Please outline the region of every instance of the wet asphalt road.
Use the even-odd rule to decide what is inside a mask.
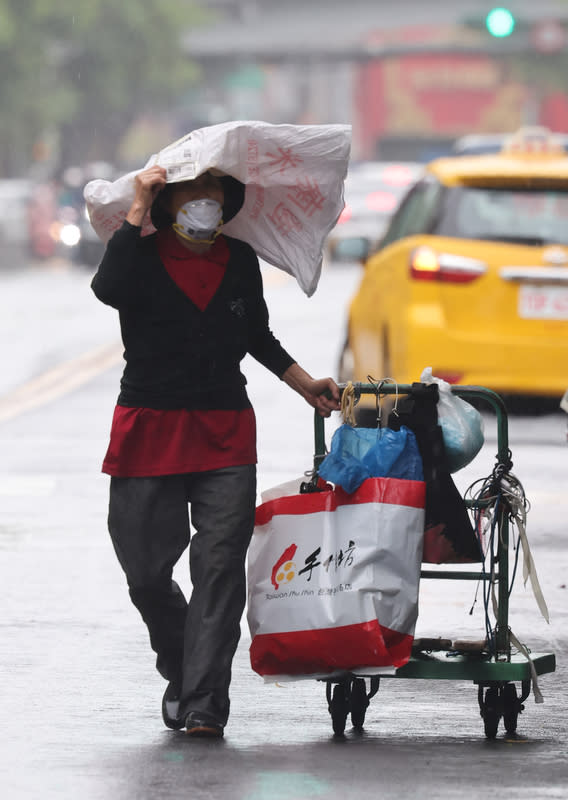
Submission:
[[[568,796],[567,723],[568,680],[567,593],[568,544],[565,421],[561,416],[512,423],[514,465],[533,504],[529,517],[533,552],[552,617],[549,627],[541,620],[530,592],[520,585],[512,597],[511,628],[534,650],[555,652],[558,672],[540,678],[545,704],[538,705],[529,697],[515,738],[484,739],[475,686],[468,682],[384,680],[369,708],[364,733],[333,738],[323,684],[312,681],[267,686],[249,668],[246,629],[235,661],[230,722],[223,741],[195,742],[162,727],[159,708],[164,683],[155,671],[145,631],[131,606],[106,533],[107,478],[99,473],[120,373],[119,365],[85,374],[85,382],[19,414],[27,394],[13,395],[16,388],[86,351],[115,342],[114,319],[89,300],[85,276],[57,271],[52,284],[34,272],[17,280],[0,274],[4,305],[2,317],[4,417],[0,423],[0,572],[2,603],[0,648],[2,744],[0,755],[0,787],[5,800],[35,799],[134,800],[179,797],[251,800],[296,800],[324,798],[480,798],[494,792],[505,798],[564,798]],[[289,471],[310,466],[289,456],[311,430],[311,414],[252,366],[249,383],[259,419],[261,488],[295,476]],[[479,630],[479,616],[469,617],[472,590],[431,582],[423,588],[417,635],[466,635]],[[306,345],[297,288],[286,283],[267,290],[277,328],[286,344],[301,334],[311,372],[331,341]],[[345,296],[347,278],[338,273],[322,282],[319,305],[310,306],[325,326],[326,303]],[[483,474],[493,461],[490,457],[459,477],[464,483]],[[187,587],[186,564],[179,564],[179,578]]]

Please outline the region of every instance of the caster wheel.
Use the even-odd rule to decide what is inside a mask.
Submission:
[[[359,730],[363,728],[365,718],[366,710],[369,704],[367,696],[365,680],[362,678],[358,678],[353,681],[351,689],[351,720],[353,727]]]
[[[347,688],[345,684],[339,683],[334,686],[333,692],[329,708],[332,719],[332,725],[334,734],[340,736],[344,734],[349,708],[349,701],[347,692]]]
[[[490,687],[486,690],[482,715],[483,717],[485,734],[487,738],[492,739],[496,738],[499,723],[501,716],[501,704],[499,695],[499,691],[497,687]]]
[[[523,707],[519,702],[515,685],[512,683],[507,683],[503,688],[501,693],[503,710],[503,721],[506,732],[513,735],[517,729],[518,716]]]

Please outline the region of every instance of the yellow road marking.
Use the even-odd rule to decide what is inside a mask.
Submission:
[[[119,341],[110,345],[102,346],[64,363],[48,371],[0,397],[0,422],[11,419],[25,412],[54,400],[86,383],[107,369],[115,366],[122,360],[123,346]],[[263,270],[263,279],[265,286],[273,287],[284,284],[293,279],[290,275],[276,268]]]
[[[81,386],[104,371],[118,364],[122,360],[123,347],[121,343],[115,343],[94,349],[60,365],[27,382],[16,389],[0,397],[0,422],[13,418],[25,412],[56,399],[72,390]]]

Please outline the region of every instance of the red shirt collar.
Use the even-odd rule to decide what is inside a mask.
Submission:
[[[186,248],[176,235],[172,228],[168,227],[159,230],[157,234],[158,250],[161,257],[177,260],[203,260],[212,262],[222,266],[226,266],[228,260],[229,252],[228,244],[223,236],[219,235],[209,249],[201,253],[196,253]]]

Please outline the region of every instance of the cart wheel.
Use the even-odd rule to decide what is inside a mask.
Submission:
[[[365,718],[366,710],[369,704],[366,689],[366,684],[364,678],[356,678],[353,682],[351,689],[351,720],[353,727],[359,730],[363,728]]]
[[[506,732],[513,735],[516,731],[517,727],[518,716],[523,707],[518,700],[516,688],[513,683],[506,683],[502,690],[503,721]]]
[[[498,688],[491,686],[486,691],[482,714],[484,723],[485,734],[487,738],[492,739],[496,738],[501,712],[501,706]]]
[[[329,708],[330,713],[332,717],[332,725],[334,734],[339,736],[343,735],[349,710],[349,702],[347,690],[348,686],[343,683],[339,683],[334,686],[332,697]]]

